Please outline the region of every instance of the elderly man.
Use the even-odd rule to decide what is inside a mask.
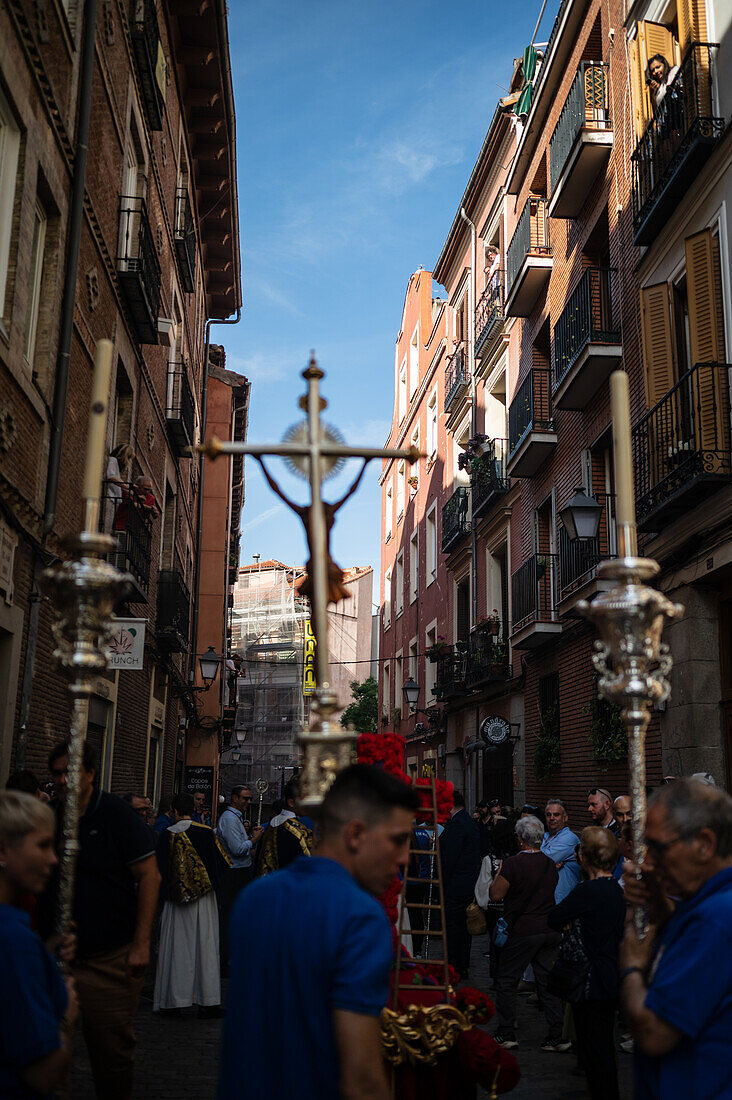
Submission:
[[[574,851],[579,844],[579,837],[568,828],[568,815],[564,802],[556,798],[548,801],[545,808],[546,831],[541,846],[541,851],[554,861],[559,877],[555,892],[555,901],[558,905],[574,888],[580,880],[580,867]]]
[[[626,896],[632,901],[646,903],[653,923],[642,942],[629,920],[620,952],[621,1001],[623,1014],[637,1042],[635,1100],[672,1100],[684,1096],[707,1100],[732,1096],[732,1059],[728,1050],[732,1028],[732,800],[727,793],[686,778],[656,792],[650,800],[645,833],[647,855],[643,865],[644,883],[626,873]],[[674,907],[669,898],[681,899]]]
[[[620,825],[614,817],[612,797],[609,791],[603,788],[592,788],[588,794],[587,809],[592,822],[595,826],[610,828],[618,840],[620,835]]]
[[[613,808],[614,816],[620,827],[631,821],[631,801],[628,795],[621,795],[616,797],[613,803]]]
[[[554,908],[554,896],[559,876],[554,861],[541,851],[544,829],[538,818],[528,816],[517,821],[515,829],[520,852],[504,861],[489,890],[490,901],[504,901],[504,915],[509,927],[508,940],[502,949],[497,981],[496,1001],[498,1029],[494,1037],[498,1043],[508,1049],[518,1046],[514,1027],[518,982],[526,967],[532,963],[541,1005],[550,1031],[540,1048],[545,1051],[559,1052],[568,1050],[571,1044],[562,1039],[563,1008],[561,1000],[548,992],[547,977],[556,959],[561,936],[550,929],[547,922],[548,913]]]

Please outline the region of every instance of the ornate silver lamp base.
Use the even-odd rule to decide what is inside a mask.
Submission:
[[[114,549],[116,544],[112,536],[86,531],[67,544],[72,557],[45,570],[42,577],[43,590],[53,601],[58,617],[53,626],[56,649],[53,655],[72,676],[68,687],[73,706],[69,737],[69,753],[60,872],[57,926],[60,932],[66,931],[72,918],[74,880],[78,841],[79,794],[83,748],[86,732],[92,678],[107,667],[106,642],[110,634],[115,604],[124,594],[131,579],[99,556]]]
[[[600,675],[599,691],[608,701],[618,704],[628,736],[632,811],[633,859],[637,865],[645,855],[644,836],[646,809],[646,775],[645,738],[651,715],[651,705],[667,700],[670,690],[668,678],[672,663],[668,646],[662,642],[662,632],[666,621],[680,617],[685,609],[646,583],[660,572],[658,564],[650,559],[629,556],[601,563],[597,572],[599,578],[616,582],[613,588],[600,594],[590,603],[581,600],[578,611],[596,624],[601,639],[595,643],[594,664]],[[642,911],[636,911],[636,924],[642,930],[645,920]]]
[[[312,708],[315,717],[311,731],[303,731],[298,740],[303,749],[303,766],[301,771],[299,804],[303,810],[316,811],[322,803],[325,794],[340,771],[351,763],[357,734],[351,730],[346,730],[338,724],[332,722],[332,716],[339,706],[337,696],[328,686],[317,688]]]

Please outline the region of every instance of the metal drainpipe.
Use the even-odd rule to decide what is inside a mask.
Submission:
[[[470,374],[471,394],[471,436],[475,436],[477,432],[477,398],[475,376],[474,346],[475,303],[476,263],[476,228],[462,206],[460,212],[461,218],[469,225],[471,234],[471,264],[468,299],[469,315],[468,338],[468,366]],[[478,595],[477,588],[477,540],[475,524],[471,522],[471,588],[472,592],[471,607],[471,629],[475,627],[477,620]]]
[[[43,546],[54,524],[58,490],[70,364],[70,352],[83,215],[90,122],[98,0],[86,0],[84,7],[84,26],[80,57],[80,74],[78,104],[78,117],[65,262],[65,273],[60,314],[61,322],[57,358],[42,532]],[[25,768],[28,739],[28,730],[39,626],[40,604],[40,575],[45,564],[37,549],[34,553],[32,587],[29,599],[28,629],[15,760],[15,768]]]
[[[193,658],[189,670],[189,680],[192,684],[195,679],[195,654],[197,642],[198,608],[199,602],[203,499],[203,490],[205,467],[205,459],[202,453],[199,458],[199,467],[195,566],[194,597],[193,616],[191,637],[193,645]],[[211,324],[232,325],[238,324],[241,318],[241,306],[237,306],[236,315],[227,319],[210,318],[206,321],[203,372],[203,383],[201,413],[201,441],[205,439],[207,412],[210,336]]]

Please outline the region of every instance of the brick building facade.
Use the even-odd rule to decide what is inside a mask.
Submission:
[[[681,0],[677,4],[602,4],[597,0],[562,0],[549,41],[516,62],[509,95],[500,102],[433,274],[447,292],[441,470],[418,517],[437,506],[443,598],[436,626],[450,648],[436,659],[435,696],[440,708],[438,759],[473,795],[540,802],[559,788],[580,815],[588,787],[598,781],[618,792],[626,786],[624,753],[616,713],[598,701],[590,656],[594,633],[576,613],[576,603],[597,593],[596,565],[616,553],[608,376],[621,366],[630,378],[641,546],[661,560],[661,585],[687,604],[687,617],[668,632],[676,663],[673,699],[666,713],[654,713],[647,741],[649,783],[668,773],[710,770],[723,782],[725,765],[723,721],[729,738],[729,609],[727,497],[730,471],[728,367],[730,293],[727,225],[730,143],[729,17],[718,4]],[[595,539],[572,541],[560,514],[580,487],[597,501],[600,525]],[[680,75],[669,73],[669,101],[649,103],[644,76],[650,58],[663,48]],[[412,532],[405,524],[382,553],[387,607],[404,599],[393,585],[396,561],[408,555]],[[382,612],[381,655],[387,669],[405,643]],[[394,444],[401,417],[401,381],[396,375]],[[715,642],[702,654],[693,642],[706,628]],[[394,489],[391,466],[384,477],[385,515]],[[499,718],[496,746],[482,724],[490,717]],[[424,737],[401,724],[415,748]],[[382,676],[382,698],[391,687],[389,672]],[[691,548],[704,536],[709,554]]]
[[[186,725],[196,714],[187,686],[193,665],[190,632],[198,537],[199,460],[186,450],[201,437],[209,318],[227,318],[241,306],[233,108],[225,6],[139,2],[36,5],[13,0],[0,11],[0,527],[3,549],[0,661],[1,772],[25,763],[45,778],[47,749],[68,730],[69,707],[64,680],[53,665],[52,607],[38,592],[39,572],[61,552],[62,537],[79,530],[85,439],[95,341],[106,336],[114,345],[107,451],[127,444],[130,463],[105,484],[102,524],[116,538],[115,563],[133,575],[134,587],[120,614],[147,620],[143,669],[109,672],[95,681],[87,735],[98,751],[100,782],[115,791],[146,791],[156,802],[181,779]],[[78,140],[88,102],[90,147],[84,180]],[[78,265],[74,256],[74,194],[83,198],[78,225]],[[150,478],[152,496],[143,499],[131,486],[138,477]]]

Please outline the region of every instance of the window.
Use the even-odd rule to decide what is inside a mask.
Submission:
[[[385,662],[383,666],[383,673],[382,678],[383,682],[382,689],[382,715],[388,719],[391,707],[391,672],[389,663]]]
[[[500,634],[503,639],[507,638],[509,633],[508,628],[509,601],[508,594],[509,583],[508,570],[507,542],[486,551],[486,614],[491,615],[494,611],[498,612],[501,625]]]
[[[434,689],[436,682],[436,672],[437,668],[436,664],[429,660],[425,660],[425,706],[431,706],[434,702]],[[437,626],[435,621],[426,629],[425,636],[425,650],[428,650],[437,643]]]
[[[437,510],[436,501],[426,516],[426,572],[425,583],[427,587],[436,578],[437,556]]]
[[[406,413],[407,407],[407,363],[405,358],[402,363],[399,373],[398,392],[398,418],[401,423]]]
[[[408,674],[413,680],[418,681],[418,638],[415,637],[410,640],[409,647],[409,657]]]
[[[397,469],[397,495],[396,499],[397,517],[397,524],[403,518],[405,506],[405,472],[406,468],[404,460],[400,460]]]
[[[13,217],[13,213],[20,138],[20,132],[7,100],[0,90],[0,315],[5,315],[5,298]]]
[[[34,222],[28,288],[24,343],[24,360],[32,368],[34,363],[37,329],[41,298],[41,293],[47,222],[48,218],[41,204],[37,199],[34,214]]]
[[[429,399],[427,409],[427,436],[426,440],[428,457],[432,457],[436,455],[438,442],[438,435],[437,426],[438,422],[437,405],[437,389],[435,388],[432,392]]]
[[[398,710],[401,715],[402,690],[403,684],[403,662],[401,652],[395,657],[394,668],[394,711]],[[396,715],[392,712],[394,722],[396,723],[397,719]]]
[[[403,551],[397,556],[396,563],[396,590],[395,595],[396,615],[398,616],[403,612],[404,596],[404,558]]]
[[[383,614],[384,630],[390,625],[391,621],[392,593],[392,570],[391,568],[385,572],[384,583]]]
[[[410,537],[409,550],[409,599],[411,603],[417,598],[419,589],[419,532],[417,528]]]
[[[414,331],[410,342],[409,351],[409,395],[410,401],[417,389],[419,380],[419,349],[418,345],[419,333],[419,325],[417,325]]]
[[[385,501],[385,543],[391,539],[393,530],[393,490],[391,484],[386,488]]]

